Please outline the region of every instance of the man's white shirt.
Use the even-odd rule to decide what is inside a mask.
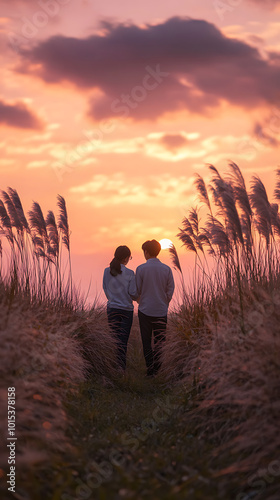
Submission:
[[[140,295],[139,306],[139,310],[146,315],[156,317],[163,317],[167,315],[168,307],[173,295],[175,286],[173,275],[171,268],[163,263],[157,258],[149,258],[147,262],[137,267],[136,272],[136,283],[138,295]]]

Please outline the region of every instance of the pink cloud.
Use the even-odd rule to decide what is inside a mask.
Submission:
[[[38,76],[49,84],[70,82],[80,91],[98,89],[102,93],[89,99],[89,116],[96,120],[117,116],[128,116],[136,120],[146,119],[155,120],[165,113],[183,110],[204,115],[212,113],[223,101],[248,109],[276,100],[280,83],[280,63],[275,54],[269,59],[263,59],[258,49],[243,41],[225,36],[212,24],[206,21],[175,17],[159,24],[144,26],[103,23],[104,35],[96,34],[84,39],[56,36],[42,42],[28,51],[23,51],[23,61],[17,71]]]
[[[0,100],[0,124],[12,127],[24,129],[32,129],[39,130],[43,128],[43,125],[39,118],[22,102],[18,102],[11,104]]]

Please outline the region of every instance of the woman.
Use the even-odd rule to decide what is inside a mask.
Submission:
[[[126,267],[131,257],[130,249],[126,246],[120,246],[115,250],[114,258],[111,262],[109,267],[105,269],[103,279],[103,289],[108,300],[107,307],[108,322],[117,339],[117,354],[120,370],[124,373],[126,366],[126,359],[127,345],[131,329],[133,318],[133,312],[134,308],[132,300],[138,300],[137,291],[134,272]]]

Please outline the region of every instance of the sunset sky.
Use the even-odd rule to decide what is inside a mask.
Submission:
[[[0,11],[0,45],[1,69],[0,92],[0,154],[1,190],[11,186],[19,192],[26,213],[31,207],[32,201],[39,201],[45,214],[49,209],[56,211],[56,195],[65,196],[69,214],[75,279],[85,288],[91,277],[93,295],[100,291],[102,275],[117,245],[126,244],[133,250],[132,270],[142,261],[141,244],[148,238],[169,238],[174,242],[188,273],[189,261],[176,236],[182,218],[190,208],[198,203],[193,184],[195,172],[209,179],[207,164],[212,163],[223,173],[230,159],[239,165],[248,183],[253,174],[260,175],[272,196],[275,169],[279,166],[278,147],[280,136],[280,0],[174,0],[170,2],[94,0],[2,0]],[[169,262],[168,251],[162,254],[163,262]]]

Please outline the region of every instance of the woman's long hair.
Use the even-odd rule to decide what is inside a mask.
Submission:
[[[117,276],[117,275],[122,273],[121,266],[121,262],[126,258],[131,256],[131,252],[129,248],[128,247],[124,245],[125,246],[120,246],[115,250],[114,257],[110,264],[110,274],[113,276]]]

